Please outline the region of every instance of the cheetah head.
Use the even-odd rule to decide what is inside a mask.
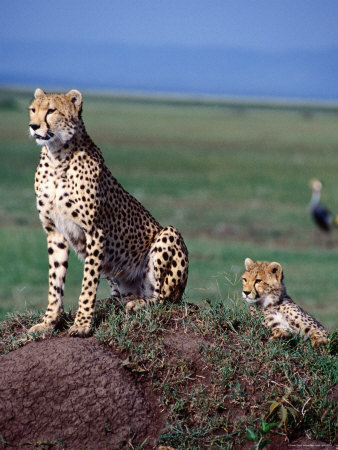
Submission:
[[[245,300],[249,303],[253,303],[265,307],[277,303],[281,297],[285,292],[285,288],[283,282],[283,273],[282,266],[277,262],[259,262],[261,261],[254,262],[249,258],[245,258],[245,269],[246,269],[241,278],[243,286],[242,295]]]
[[[46,145],[49,147],[62,146],[74,136],[78,124],[81,119],[82,101],[82,96],[80,92],[76,90],[72,90],[65,94],[47,94],[40,89],[36,89],[33,100],[29,108],[30,116],[30,120],[29,127],[31,136],[36,140],[37,144],[42,145]]]

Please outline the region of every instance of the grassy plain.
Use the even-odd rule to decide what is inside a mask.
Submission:
[[[323,201],[334,212],[338,211],[338,109],[311,105],[307,106],[273,105],[213,101],[209,102],[147,99],[85,94],[83,115],[88,132],[103,152],[108,167],[125,188],[139,199],[162,224],[173,224],[183,232],[190,254],[190,273],[185,299],[199,303],[204,299],[217,300],[238,298],[240,294],[239,277],[243,269],[244,258],[278,260],[283,266],[289,295],[331,330],[337,327],[337,309],[338,229],[332,233],[331,241],[316,230],[306,209],[310,198],[309,180],[316,176],[324,181]],[[39,157],[39,149],[28,136],[28,118],[27,109],[32,93],[0,90],[0,317],[11,311],[23,312],[28,308],[45,308],[47,295],[47,256],[45,240],[36,212],[33,188],[34,173]],[[65,305],[75,307],[80,289],[83,264],[72,254],[66,285]],[[103,279],[98,296],[109,295],[108,287]]]

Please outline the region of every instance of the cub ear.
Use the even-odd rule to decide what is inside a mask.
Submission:
[[[246,258],[245,261],[245,266],[246,270],[249,270],[252,265],[254,265],[254,261],[249,258]]]
[[[45,93],[42,89],[38,88],[35,91],[34,96],[35,100],[37,98],[45,95]]]
[[[81,109],[82,103],[82,94],[77,90],[71,90],[67,93],[67,97],[68,96],[70,101],[73,103],[77,111],[78,111]]]
[[[273,274],[275,274],[276,278],[280,281],[281,281],[283,274],[282,266],[277,262],[271,262],[268,266],[268,270]]]

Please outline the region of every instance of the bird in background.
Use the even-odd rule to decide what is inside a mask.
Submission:
[[[333,226],[338,226],[338,215],[334,218],[330,210],[320,203],[320,198],[323,185],[321,181],[317,179],[312,179],[310,182],[310,186],[312,190],[312,195],[311,200],[309,206],[309,210],[315,222],[320,229],[326,232],[329,232]]]

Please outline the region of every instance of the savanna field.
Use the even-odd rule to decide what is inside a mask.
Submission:
[[[333,231],[331,239],[319,232],[312,221],[307,209],[311,194],[308,181],[315,176],[325,182],[321,201],[338,215],[338,108],[270,106],[249,104],[166,101],[84,95],[84,121],[90,135],[103,152],[107,166],[126,189],[142,202],[163,225],[173,224],[183,232],[190,254],[190,270],[186,296],[189,301],[199,303],[207,298],[212,302],[228,299],[237,301],[240,296],[239,276],[244,269],[244,258],[275,260],[282,263],[289,295],[332,330],[338,326],[337,307],[338,229]],[[34,175],[41,150],[29,136],[27,108],[33,94],[2,90],[0,94],[1,209],[0,220],[1,264],[0,268],[1,318],[9,311],[24,311],[28,308],[45,308],[47,292],[47,256],[45,238],[39,222],[33,190]],[[82,263],[73,256],[67,276],[65,305],[76,306],[82,275]],[[108,287],[103,279],[99,296],[109,295]]]
[[[129,370],[138,374],[145,372],[154,382],[168,411],[169,428],[161,436],[160,443],[178,448],[228,448],[251,439],[256,448],[262,448],[268,422],[278,424],[278,435],[293,437],[305,435],[333,444],[335,438],[333,405],[328,396],[336,382],[337,374],[332,355],[314,351],[296,338],[294,344],[267,343],[268,335],[249,315],[241,297],[240,276],[244,269],[244,259],[279,261],[283,267],[288,294],[301,306],[314,316],[332,333],[338,326],[337,301],[338,277],[338,227],[328,236],[317,230],[307,210],[311,195],[309,181],[315,177],[323,181],[322,202],[338,215],[338,108],[318,105],[299,105],[127,97],[84,93],[83,119],[89,134],[102,151],[107,165],[120,183],[146,207],[162,225],[174,225],[182,232],[189,251],[189,278],[184,300],[203,308],[198,319],[182,305],[170,313],[167,306],[136,314],[143,326],[123,325],[124,312],[117,312],[107,327],[98,328],[96,337],[122,356]],[[28,106],[34,92],[0,90],[0,317],[5,351],[10,350],[13,328],[8,320],[37,323],[36,314],[47,305],[48,263],[45,238],[36,211],[33,183],[40,150],[28,133]],[[176,344],[163,338],[163,327],[176,328],[181,336],[193,334],[200,337],[190,366],[183,357],[176,361],[171,353],[167,369],[160,363],[161,355],[152,353],[152,348],[160,348],[164,341],[173,350]],[[81,284],[83,264],[71,253],[64,300],[66,310],[76,307]],[[283,373],[255,398],[250,380],[260,370],[272,377],[274,372]],[[187,388],[193,374],[207,378],[206,384],[211,390],[207,396],[199,383]],[[97,298],[109,297],[108,284],[102,279]],[[234,407],[240,418],[235,422],[231,414],[224,413]],[[211,368],[206,377],[203,365],[195,353]],[[280,367],[271,369],[264,366],[277,360]],[[140,336],[144,333],[150,334],[143,344]],[[268,347],[261,353],[262,339]],[[252,362],[245,368],[245,358]],[[293,375],[301,376],[303,385]]]

